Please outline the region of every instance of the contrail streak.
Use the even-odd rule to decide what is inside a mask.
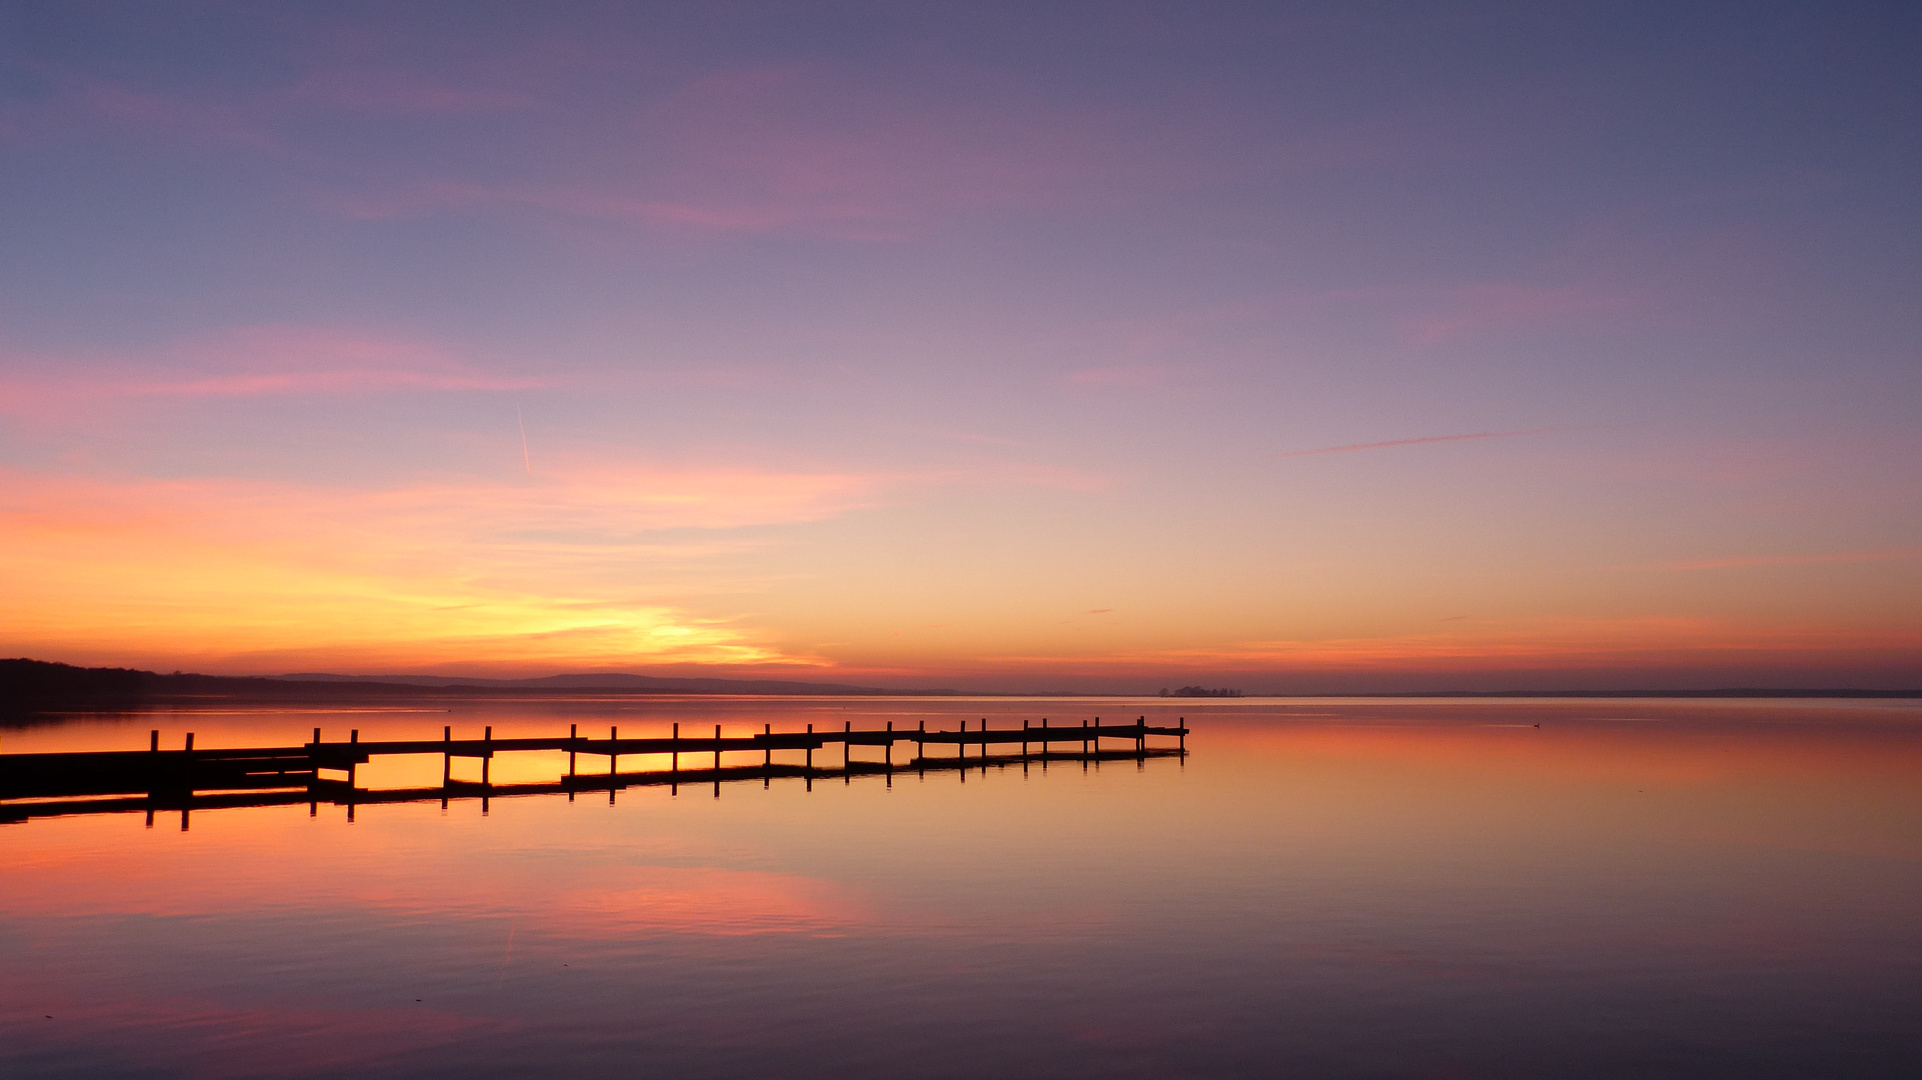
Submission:
[[[1513,431],[1488,432],[1407,439],[1358,444],[1349,444],[1283,453],[1278,457],[1287,458],[1435,443],[1540,434],[1551,432],[1557,429],[1532,429]]]
[[[531,457],[529,456],[524,424],[521,413],[521,408],[517,405],[516,409],[517,415],[517,421],[523,446],[524,465],[527,474],[531,476]]]

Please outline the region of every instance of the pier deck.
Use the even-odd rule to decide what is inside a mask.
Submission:
[[[303,745],[259,748],[195,748],[191,732],[180,750],[161,750],[158,730],[151,733],[148,750],[0,754],[0,824],[45,816],[136,812],[181,811],[183,829],[191,809],[326,803],[352,808],[361,804],[467,799],[499,798],[605,790],[610,797],[629,786],[711,786],[717,797],[723,783],[800,779],[810,787],[817,780],[912,773],[952,772],[1020,766],[1185,757],[1186,719],[1172,727],[1149,725],[1144,717],[1131,724],[1091,723],[993,728],[963,724],[959,730],[898,729],[834,730],[740,734],[682,735],[678,723],[667,737],[622,738],[613,726],[605,739],[582,735],[574,724],[566,736],[493,738],[490,726],[480,739],[456,740],[449,726],[441,739],[361,741],[356,729],[346,741],[323,741],[321,728]],[[433,787],[371,789],[357,786],[357,767],[382,756],[437,755],[443,758],[442,783]],[[551,782],[495,784],[489,780],[494,756],[527,752],[567,753],[567,772]],[[483,776],[479,782],[453,778],[454,759],[479,759]],[[621,772],[621,757],[665,758],[664,767]],[[815,753],[839,743],[839,763],[815,764]],[[881,748],[883,761],[855,760],[852,747]],[[893,750],[898,743],[914,744],[914,756],[896,764]],[[774,762],[776,752],[803,751],[803,763]],[[581,757],[606,759],[603,769],[583,771]],[[1150,738],[1175,739],[1175,746],[1150,746]],[[1124,740],[1127,749],[1104,748],[1103,741]],[[929,754],[929,746],[954,748],[953,754]],[[741,754],[759,755],[759,762],[740,764]]]

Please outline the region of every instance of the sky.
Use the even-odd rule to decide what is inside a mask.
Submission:
[[[1922,687],[1922,9],[1903,3],[246,3],[0,3],[0,654],[161,670],[529,675],[597,671],[802,679],[883,686],[1135,692],[1196,683],[1263,692],[1757,686]]]

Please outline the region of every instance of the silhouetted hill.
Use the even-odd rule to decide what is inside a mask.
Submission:
[[[682,679],[610,673],[554,676],[540,679],[503,680],[428,676],[348,676],[316,673],[271,677],[233,677],[183,673],[165,674],[122,668],[89,668],[21,658],[0,660],[0,711],[16,713],[55,710],[108,710],[132,708],[151,702],[213,698],[247,701],[324,701],[410,698],[530,697],[557,694],[712,694],[869,696],[899,694],[955,696],[959,691],[941,689],[905,691],[847,685],[768,680]]]
[[[24,711],[45,708],[119,708],[137,704],[143,697],[154,673],[122,668],[85,668],[26,659],[0,659],[0,710]]]

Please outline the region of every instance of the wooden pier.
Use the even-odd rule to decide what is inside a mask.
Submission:
[[[716,724],[712,736],[682,733],[677,723],[668,737],[621,738],[617,725],[603,738],[583,734],[572,724],[566,736],[495,738],[488,726],[480,739],[457,740],[448,726],[439,740],[361,741],[357,729],[344,741],[324,741],[319,727],[304,745],[266,748],[197,748],[190,732],[179,749],[162,750],[159,730],[151,733],[147,750],[0,754],[0,824],[47,816],[134,812],[179,811],[183,829],[190,810],[307,803],[313,813],[321,803],[346,806],[350,821],[357,804],[480,799],[484,811],[493,798],[606,791],[610,802],[626,786],[711,786],[716,797],[725,783],[798,778],[810,788],[818,780],[882,777],[890,784],[897,773],[968,772],[978,769],[1131,761],[1185,756],[1185,717],[1172,727],[1149,725],[1144,716],[1133,723],[1024,724],[1019,728],[990,728],[986,719],[950,730],[905,729],[854,730],[850,721],[840,730],[774,732],[728,735]],[[372,790],[358,786],[357,769],[376,757],[437,754],[443,760],[439,786]],[[528,752],[567,753],[567,772],[551,782],[492,784],[492,761],[497,755]],[[453,778],[455,759],[479,759],[479,781]],[[666,766],[622,772],[620,759],[646,756]],[[816,764],[816,755],[837,743],[839,760]],[[879,749],[881,760],[855,759],[855,747]],[[776,752],[802,752],[802,763],[773,761]],[[913,756],[896,763],[895,747],[912,743]],[[1151,747],[1150,738],[1176,740]]]

